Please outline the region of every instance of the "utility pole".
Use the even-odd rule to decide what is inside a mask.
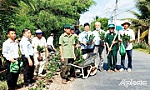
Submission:
[[[114,21],[115,27],[116,29],[116,24],[117,14],[118,2],[118,0],[116,0],[116,4],[114,14],[115,14],[114,17]]]

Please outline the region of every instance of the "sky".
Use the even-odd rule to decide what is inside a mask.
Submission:
[[[89,9],[89,11],[88,11],[83,14],[81,14],[80,20],[80,24],[82,24],[82,25],[87,22],[89,23],[93,21],[95,16],[98,16],[104,18],[104,17],[109,18],[112,16],[114,16],[114,13],[113,12],[115,8],[115,4],[116,0],[93,0],[97,3],[96,4],[91,6]],[[118,4],[117,15],[117,19],[130,18],[137,18],[129,11],[134,11],[138,12],[138,11],[135,5],[137,0],[118,0]]]

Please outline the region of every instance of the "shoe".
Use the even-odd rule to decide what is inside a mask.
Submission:
[[[24,86],[26,87],[24,88],[28,89],[32,87],[32,86],[33,85],[29,84]]]
[[[98,69],[100,72],[104,71],[103,67],[99,66]]]
[[[129,69],[128,67],[127,72],[131,72],[132,71],[130,67]]]
[[[31,84],[36,82],[36,80],[32,79],[30,83],[31,83]]]
[[[20,87],[22,86],[18,85],[15,87],[15,90],[18,89],[22,88]]]
[[[110,69],[106,71],[109,73],[112,71]]]
[[[118,71],[115,67],[114,72],[118,72]]]
[[[123,69],[122,67],[119,71],[121,72],[125,70]]]
[[[37,73],[34,72],[34,76],[37,76]]]
[[[68,79],[69,81],[73,82],[75,79],[76,78],[72,77]]]
[[[91,76],[93,76],[97,74],[97,68],[95,67],[93,68],[92,69],[90,73]]]
[[[66,79],[62,79],[62,84],[66,84],[67,82],[67,80]]]
[[[37,75],[40,77],[45,77],[47,75],[39,74]]]

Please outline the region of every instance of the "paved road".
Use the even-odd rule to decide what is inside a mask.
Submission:
[[[92,76],[86,79],[77,78],[71,85],[73,90],[150,90],[150,54],[148,54],[138,51],[134,50],[133,53],[133,69],[130,73],[126,71],[120,72],[115,72],[107,73],[106,71],[100,72],[99,72],[94,76]],[[120,65],[120,55],[118,55],[118,60],[117,64]],[[107,63],[107,61],[105,58],[105,63]]]

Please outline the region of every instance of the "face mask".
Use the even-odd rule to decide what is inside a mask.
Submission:
[[[100,30],[100,28],[96,28],[96,30]]]

